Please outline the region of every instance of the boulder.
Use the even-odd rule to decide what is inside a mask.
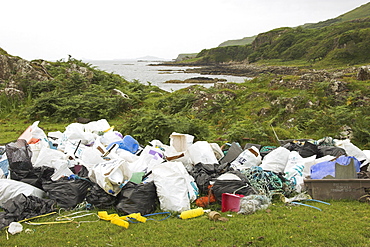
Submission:
[[[364,66],[360,68],[357,74],[357,80],[363,81],[368,80],[370,80],[370,72],[369,67],[365,66]]]

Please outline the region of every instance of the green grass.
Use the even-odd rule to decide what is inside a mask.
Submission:
[[[7,118],[4,118],[0,119],[0,145],[4,145],[10,142],[12,142],[16,140],[27,128],[29,126],[33,124],[33,121],[28,120],[9,115]],[[51,123],[43,122],[41,121],[38,126],[44,130],[45,134],[49,132],[59,131],[64,132],[65,128],[70,123]]]
[[[197,218],[182,220],[174,216],[163,221],[157,221],[149,220],[145,223],[131,223],[128,229],[113,224],[103,220],[96,221],[98,217],[92,216],[77,219],[72,223],[34,226],[23,223],[24,230],[31,229],[31,235],[24,231],[15,235],[9,235],[8,241],[5,230],[1,230],[0,239],[1,246],[370,246],[370,236],[368,224],[368,204],[355,201],[330,201],[331,205],[316,203],[309,203],[323,210],[321,211],[309,207],[286,205],[279,202],[270,206],[267,210],[262,210],[250,215],[242,215],[226,212],[221,214],[228,218],[229,222],[213,221],[209,220],[206,214]],[[55,216],[50,216],[33,221],[45,222],[54,220]],[[93,221],[88,223],[77,224],[78,221]]]

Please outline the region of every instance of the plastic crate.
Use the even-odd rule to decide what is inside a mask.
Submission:
[[[357,200],[364,195],[369,194],[370,188],[370,179],[306,179],[304,181],[304,185],[308,193],[313,199],[324,200],[339,200],[344,199]]]

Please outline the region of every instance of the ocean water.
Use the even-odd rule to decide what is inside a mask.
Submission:
[[[195,77],[201,77],[225,79],[229,82],[238,82],[236,83],[244,82],[249,77],[244,77],[224,75],[201,75],[197,73],[184,73],[185,70],[193,67],[167,66],[150,66],[150,64],[158,64],[161,62],[129,60],[92,60],[90,61],[86,61],[99,69],[110,73],[114,73],[120,75],[124,78],[129,81],[137,80],[141,83],[148,85],[149,83],[169,92],[188,87],[194,84],[188,83],[165,83],[166,81],[173,80],[183,80]],[[214,83],[202,84],[203,86],[210,87],[214,85]]]

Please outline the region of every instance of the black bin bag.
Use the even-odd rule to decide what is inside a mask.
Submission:
[[[94,183],[92,185],[86,196],[86,201],[92,205],[93,206],[100,209],[106,209],[113,208],[116,203],[117,197],[110,194],[106,193],[104,189],[101,188],[98,184]]]
[[[19,194],[11,199],[5,202],[2,207],[4,211],[0,212],[0,230],[7,226],[12,222],[15,222],[41,215],[49,213],[54,211],[54,207],[55,201],[48,199],[44,199],[33,196],[26,196],[23,194]]]
[[[31,163],[32,152],[26,140],[22,139],[18,139],[17,141],[9,143],[5,146],[5,149],[7,157],[9,163],[9,167],[10,175],[11,179],[20,181],[22,179],[28,176],[29,172],[33,169],[32,161]]]
[[[218,174],[216,168],[214,164],[209,164],[197,163],[190,172],[190,175],[192,175],[199,189],[201,194],[203,195],[208,193],[208,188],[210,184],[211,181],[218,176]]]
[[[55,169],[51,167],[42,166],[40,167],[35,167],[30,170],[26,177],[23,178],[18,181],[24,182],[31,185],[36,187],[40,189],[43,189],[42,184],[43,181],[51,181],[51,177],[54,173]]]
[[[89,180],[85,179],[78,178],[74,179],[70,179],[66,177],[62,177],[56,181],[46,181],[42,184],[44,190],[47,194],[49,198],[55,200],[57,205],[62,208],[71,209],[75,207],[84,200],[87,194],[88,190],[91,186],[91,182]]]
[[[136,184],[132,182],[128,182],[122,189],[118,196],[117,201],[116,210],[125,214],[137,213],[141,213],[141,215],[152,213],[156,210],[158,203],[158,199],[155,186],[153,180],[152,182]]]
[[[217,178],[215,182],[212,187],[212,190],[215,196],[217,201],[220,202],[222,201],[222,194],[224,193],[237,194],[241,194],[246,196],[249,195],[258,194],[253,187],[251,187],[248,180],[244,175],[237,171],[233,171],[224,174]],[[226,175],[234,175],[234,178],[230,179],[225,179],[221,178],[221,176],[226,177]]]

